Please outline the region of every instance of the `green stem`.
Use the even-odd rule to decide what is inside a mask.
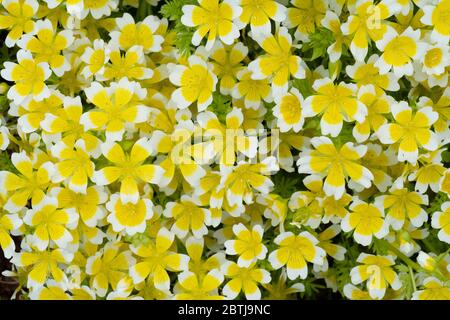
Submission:
[[[137,13],[138,20],[143,20],[147,15],[147,10],[148,4],[146,0],[139,0],[138,12]]]
[[[420,272],[424,271],[422,267],[417,263],[413,261],[404,254],[394,246],[392,244],[385,240],[383,240],[387,245],[390,251],[391,251],[399,258],[404,262],[411,268],[418,272]]]
[[[411,267],[409,266],[408,265],[409,272],[411,279],[414,291],[414,292],[417,291],[415,279],[413,271]]]

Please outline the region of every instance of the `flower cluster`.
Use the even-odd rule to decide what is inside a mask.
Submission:
[[[394,299],[450,299],[450,45],[450,0],[276,0],[96,0],[4,0],[0,2],[1,67],[0,102],[0,259],[8,260],[9,270],[3,270],[2,277],[19,283],[12,297],[23,299],[293,299],[303,298]]]

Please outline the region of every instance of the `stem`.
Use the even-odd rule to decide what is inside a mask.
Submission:
[[[146,0],[139,0],[138,13],[137,11],[138,20],[142,20],[146,17],[147,13],[147,8],[148,4]]]
[[[394,246],[392,244],[385,240],[383,240],[387,245],[390,251],[391,251],[399,258],[404,262],[411,268],[418,272],[422,272],[424,270],[423,269],[420,265],[413,261],[404,254]]]
[[[411,279],[414,291],[414,292],[417,291],[416,284],[413,271],[411,267],[409,266],[408,266]]]

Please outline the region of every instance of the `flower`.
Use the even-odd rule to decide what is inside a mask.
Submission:
[[[350,9],[350,15],[346,23],[342,24],[342,30],[344,35],[353,35],[353,39],[350,45],[350,49],[356,61],[363,61],[367,54],[369,41],[372,40],[376,42],[381,41],[389,34],[388,31],[390,30],[388,24],[385,20],[391,16],[394,13],[386,3],[382,2],[375,5],[372,0],[361,0],[356,2],[356,6]]]
[[[17,43],[19,47],[32,53],[37,63],[46,62],[57,76],[62,76],[66,71],[70,70],[71,66],[65,56],[61,55],[61,51],[69,47],[75,39],[71,30],[64,30],[58,33],[55,30],[50,20],[46,19],[47,20],[41,20],[36,22],[34,31],[35,35],[27,34],[23,35]]]
[[[321,113],[320,125],[322,134],[329,134],[334,138],[341,132],[344,120],[348,122],[356,121],[360,123],[364,121],[368,113],[367,108],[356,96],[356,86],[342,82],[336,85],[333,82],[330,78],[325,78],[314,81],[313,88],[317,93],[306,98],[303,105],[304,117],[311,117]]]
[[[200,6],[190,5],[185,5],[182,7],[183,15],[181,18],[181,22],[188,27],[198,27],[192,38],[192,43],[194,46],[198,46],[203,38],[208,34],[207,42],[205,47],[207,51],[211,50],[217,37],[225,44],[230,45],[240,36],[239,28],[232,22],[242,14],[242,8],[233,0],[224,0],[219,3],[219,0],[200,0],[199,2]]]
[[[15,191],[8,199],[6,203],[3,207],[6,210],[13,213],[20,211],[27,203],[27,201],[31,198],[32,205],[37,205],[44,199],[46,190],[50,185],[55,168],[51,162],[46,162],[40,165],[39,169],[33,171],[33,165],[31,160],[24,151],[17,153],[13,153],[11,156],[11,160],[14,166],[19,172],[17,175],[7,171],[0,171],[0,180],[1,190],[10,191]]]
[[[446,0],[441,0],[443,1],[436,2],[436,5],[427,4],[422,7],[423,13],[424,13],[420,20],[420,21],[426,25],[434,26],[431,35],[431,39],[438,42],[444,43],[448,43],[450,36],[450,30],[447,19],[447,15],[450,11],[450,1]]]
[[[400,230],[404,224],[407,216],[414,227],[420,227],[428,220],[428,216],[424,209],[422,209],[421,205],[428,205],[428,196],[420,194],[416,192],[411,192],[404,188],[401,189],[395,189],[390,191],[390,194],[382,196],[376,198],[376,202],[383,206],[387,211],[386,218],[386,222],[391,225],[394,230]]]
[[[306,278],[308,273],[307,262],[310,262],[321,265],[326,255],[325,251],[321,248],[317,246],[318,240],[306,230],[296,235],[291,232],[284,232],[279,234],[274,241],[280,248],[270,253],[268,259],[274,269],[278,269],[284,266],[287,268],[287,276],[290,280],[294,280],[299,277],[302,279]]]
[[[86,262],[86,273],[91,276],[89,283],[91,288],[93,288],[98,296],[105,297],[109,287],[109,284],[115,291],[119,282],[119,281],[127,275],[127,272],[131,266],[135,264],[135,260],[129,250],[124,250],[124,244],[109,242],[104,246],[102,250],[89,257]]]
[[[420,40],[420,31],[418,30],[413,31],[412,27],[408,27],[403,33],[399,34],[392,28],[389,27],[385,35],[382,39],[376,41],[376,45],[379,50],[383,52],[379,59],[375,62],[374,66],[378,68],[381,74],[386,74],[392,69],[395,75],[400,78],[404,75],[412,75],[413,71],[412,60],[420,59],[425,52],[426,48],[426,44]]]
[[[92,179],[95,167],[94,163],[90,159],[90,155],[86,152],[83,141],[81,140],[74,145],[68,145],[61,141],[54,145],[51,150],[53,155],[60,160],[55,166],[55,173],[51,180],[54,182],[60,182],[64,180],[68,180],[68,185],[70,189],[76,192],[85,194],[88,181],[88,177]]]
[[[276,105],[273,110],[273,114],[277,119],[277,125],[280,129],[281,132],[285,132],[291,129],[295,132],[299,132],[303,125],[304,121],[304,117],[302,111],[302,106],[304,102],[302,96],[296,88],[292,88],[290,92],[286,94],[279,98],[277,96],[275,99]]]
[[[184,271],[178,275],[178,285],[177,289],[178,293],[175,294],[175,299],[180,300],[221,300],[224,298],[218,294],[217,289],[221,284],[223,282],[224,278],[223,274],[217,269],[212,269],[204,278],[200,278],[194,273],[190,271]]]
[[[37,205],[27,211],[23,219],[28,226],[35,228],[33,235],[32,233],[33,242],[37,249],[41,251],[46,250],[51,241],[61,248],[65,248],[74,239],[68,229],[75,229],[78,223],[78,216],[75,210],[71,208],[63,209],[58,209],[58,202],[57,198],[45,196],[43,200]]]
[[[8,91],[7,97],[17,105],[27,102],[31,99],[35,99],[37,101],[41,101],[50,96],[50,91],[44,82],[50,77],[51,71],[47,62],[37,62],[32,56],[30,52],[22,49],[17,52],[17,58],[18,64],[7,61],[4,64],[5,69],[2,69],[0,74],[4,79],[15,83]]]
[[[187,196],[182,196],[179,202],[169,202],[163,212],[164,216],[175,219],[175,221],[172,226],[171,231],[181,239],[185,238],[190,230],[196,238],[200,239],[208,233],[207,226],[211,224],[211,213],[209,209],[200,207],[200,203]]]
[[[188,66],[181,65],[177,65],[170,74],[169,78],[172,83],[180,87],[172,93],[171,98],[176,104],[177,108],[184,109],[197,100],[198,111],[203,111],[210,105],[213,99],[212,94],[215,90],[217,82],[217,77],[210,71],[206,62],[198,56],[193,55],[188,58]]]
[[[231,278],[231,280],[227,282],[223,288],[222,292],[226,297],[228,299],[234,299],[242,290],[248,300],[259,300],[261,297],[261,292],[258,287],[258,283],[265,284],[270,282],[271,278],[270,274],[267,270],[255,268],[255,264],[254,263],[248,267],[240,267],[234,262],[228,261],[220,267],[225,277]]]
[[[434,277],[429,277],[424,280],[423,284],[424,290],[418,290],[413,293],[412,300],[450,300],[450,289],[446,286],[445,286],[443,282],[438,279]]]
[[[110,49],[108,45],[101,39],[97,39],[93,41],[92,47],[88,46],[85,49],[81,57],[80,58],[86,65],[81,72],[81,73],[85,78],[89,78],[90,76],[99,74],[103,74],[105,65],[109,59]]]
[[[288,91],[288,81],[291,76],[298,79],[305,78],[305,68],[303,60],[299,56],[292,54],[292,38],[287,29],[281,26],[275,35],[262,33],[254,33],[253,37],[262,49],[267,53],[260,56],[249,64],[248,68],[252,73],[251,79],[260,80],[272,77],[272,94],[274,97],[282,95]]]
[[[422,108],[416,111],[414,115],[412,110],[404,100],[391,106],[391,111],[395,119],[396,123],[389,123],[381,126],[376,133],[378,137],[383,144],[391,144],[399,142],[398,151],[398,161],[407,161],[412,164],[416,163],[419,152],[418,145],[428,150],[433,151],[437,149],[438,143],[435,133],[430,130],[431,125],[436,122],[438,118],[438,114],[429,107]]]
[[[395,258],[391,256],[379,256],[362,253],[357,257],[357,262],[362,263],[363,265],[355,267],[350,271],[351,280],[353,284],[358,284],[367,280],[367,286],[370,297],[374,299],[381,299],[384,297],[388,283],[394,290],[398,290],[403,286],[399,278],[392,268],[395,263]]]
[[[389,226],[384,218],[384,210],[377,203],[373,204],[364,202],[356,198],[352,203],[349,208],[351,212],[348,213],[341,222],[341,227],[344,232],[349,232],[354,230],[353,236],[356,242],[364,246],[367,246],[371,244],[373,236],[380,239],[387,235],[389,230]]]
[[[239,267],[249,267],[250,265],[258,260],[264,259],[267,253],[267,247],[261,243],[263,235],[263,228],[259,225],[255,225],[250,229],[246,227],[241,222],[237,225],[234,225],[232,229],[234,234],[237,239],[235,240],[229,240],[225,241],[226,254],[231,255],[239,255],[237,263]]]
[[[11,260],[13,264],[19,267],[29,267],[30,271],[27,275],[27,287],[36,289],[43,286],[50,276],[52,277],[55,282],[62,283],[66,277],[65,273],[58,267],[58,264],[66,264],[73,260],[73,254],[67,252],[60,249],[54,249],[56,250],[36,251],[24,251],[15,254]]]
[[[442,203],[441,210],[443,211],[438,211],[434,213],[433,214],[431,223],[432,227],[436,229],[440,229],[438,233],[438,238],[442,241],[448,243],[450,243],[450,203],[449,201]]]
[[[231,94],[235,99],[239,99],[243,98],[245,108],[248,109],[258,110],[264,102],[272,102],[273,100],[271,93],[271,90],[269,82],[267,79],[257,80],[252,79],[252,72],[247,69],[242,69],[237,75],[238,82],[234,86],[231,92]]]
[[[141,46],[145,53],[152,52],[158,52],[162,50],[161,44],[163,43],[164,39],[161,35],[155,34],[161,24],[158,18],[154,16],[147,16],[143,21],[136,23],[131,15],[126,12],[122,17],[116,19],[117,30],[111,32],[110,35],[112,44],[119,46],[122,50],[127,50],[136,45]]]
[[[24,32],[26,34],[33,31],[34,25],[33,17],[37,13],[39,6],[38,2],[35,0],[28,0],[24,1],[18,0],[2,0],[2,6],[6,9],[7,13],[0,15],[0,29],[5,29],[10,30],[5,39],[5,45],[12,48],[21,37]]]
[[[367,147],[363,145],[356,146],[349,142],[343,145],[338,151],[332,141],[326,137],[316,137],[311,139],[311,143],[316,150],[304,151],[297,162],[299,173],[307,173],[311,174],[318,173],[325,175],[326,177],[323,187],[324,192],[328,196],[333,196],[337,200],[341,198],[345,190],[345,180],[348,177],[359,184],[367,188],[370,186],[374,177],[370,171],[359,163],[359,159],[361,159],[367,151]]]
[[[124,204],[118,194],[112,194],[106,206],[107,210],[111,213],[107,216],[107,221],[112,225],[114,232],[119,232],[124,231],[126,234],[131,235],[144,232],[146,227],[146,221],[152,218],[153,214],[153,209],[152,211],[153,203],[148,199],[139,199],[136,203],[130,202]]]
[[[156,238],[147,245],[142,245],[138,247],[131,246],[131,249],[134,254],[138,256],[138,261],[130,269],[130,275],[132,278],[134,283],[139,283],[145,280],[147,277],[152,276],[154,285],[158,290],[168,290],[170,286],[170,281],[169,276],[166,270],[177,271],[187,270],[189,260],[189,256],[177,253],[170,250],[174,240],[174,234],[163,227],[158,232]]]
[[[231,94],[232,90],[236,83],[236,76],[240,79],[239,74],[242,70],[246,70],[242,63],[248,53],[248,48],[240,42],[235,43],[230,46],[225,46],[220,42],[216,42],[209,57],[212,61],[213,71],[220,80],[220,94]]]
[[[151,78],[154,74],[153,70],[146,67],[146,64],[142,47],[137,45],[130,48],[123,55],[118,48],[113,48],[109,53],[109,59],[111,62],[104,65],[104,70],[95,78],[98,80],[119,80],[123,78],[142,80]]]
[[[250,23],[250,27],[253,34],[260,33],[271,34],[271,28],[270,19],[276,22],[283,22],[286,18],[286,13],[287,9],[281,4],[276,1],[272,0],[241,0],[240,4],[242,8],[242,12],[237,18],[237,22],[241,29]]]
[[[324,17],[327,12],[327,3],[323,0],[310,0],[306,1],[294,0],[290,1],[293,6],[287,9],[287,14],[285,24],[288,28],[296,28],[295,33],[295,37],[303,41],[307,42],[309,35],[315,32],[316,28],[320,26],[321,21]]]
[[[14,241],[11,236],[21,227],[23,223],[18,214],[9,214],[2,210],[0,210],[0,248],[4,251],[4,256],[8,259],[12,257],[15,252],[16,247]],[[0,196],[0,200],[2,205],[4,204],[4,200],[2,196]]]
[[[132,203],[135,204],[139,201],[139,192],[137,182],[143,181],[149,183],[156,184],[159,182],[164,171],[160,166],[152,164],[143,164],[151,153],[150,145],[148,139],[144,137],[134,143],[129,154],[125,154],[122,148],[119,144],[112,142],[106,142],[101,146],[103,155],[114,165],[104,167],[104,168],[94,172],[92,179],[97,185],[108,185],[117,180],[121,181],[120,190],[120,198],[122,204]]]

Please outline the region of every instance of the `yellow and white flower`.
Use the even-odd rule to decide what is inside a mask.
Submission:
[[[154,16],[147,16],[144,20],[137,23],[129,13],[125,13],[121,18],[116,18],[117,30],[111,32],[110,35],[111,39],[110,43],[124,50],[127,50],[136,45],[138,46],[142,46],[144,53],[154,52],[158,52],[162,50],[161,44],[163,43],[164,39],[161,35],[155,33],[160,26],[160,20]]]
[[[432,227],[436,229],[440,229],[438,233],[438,238],[442,241],[448,243],[450,243],[450,202],[447,201],[442,204],[441,209],[442,211],[435,212],[432,217],[432,219],[431,223]]]
[[[129,154],[125,154],[122,148],[119,144],[111,142],[105,142],[102,146],[102,153],[113,165],[107,166],[97,171],[93,174],[92,180],[98,185],[108,185],[118,180],[121,182],[120,189],[120,196],[122,204],[131,203],[136,204],[139,199],[139,191],[137,182],[144,182],[154,184],[159,182],[164,171],[160,166],[152,164],[144,164],[146,160],[151,154],[150,143],[145,137],[138,140],[133,146]]]
[[[44,62],[37,62],[29,51],[27,51],[22,49],[17,52],[17,64],[9,61],[4,62],[4,69],[1,70],[1,75],[4,79],[15,83],[9,90],[7,94],[8,99],[12,100],[17,105],[27,102],[32,99],[40,101],[50,96],[50,90],[44,82],[50,77],[51,73],[48,63]]]
[[[303,111],[305,117],[312,117],[316,115],[321,115],[320,125],[322,134],[329,134],[334,138],[342,131],[343,121],[350,122],[356,121],[360,123],[364,121],[368,113],[367,108],[357,97],[357,85],[340,82],[336,86],[330,78],[325,78],[314,81],[313,88],[317,93],[305,99]]]
[[[382,299],[385,295],[388,285],[392,287],[393,290],[398,290],[402,287],[402,283],[392,267],[395,265],[395,258],[392,256],[381,256],[362,253],[357,257],[357,262],[364,264],[353,268],[350,272],[351,279],[353,284],[359,284],[362,282],[367,281],[367,287],[369,294],[372,299]]]
[[[37,63],[46,62],[57,76],[62,76],[66,71],[70,70],[71,66],[69,62],[65,56],[61,54],[61,51],[69,47],[74,40],[73,32],[70,30],[62,30],[61,32],[57,32],[50,21],[47,19],[45,20],[40,20],[35,23],[35,27],[33,33],[23,35],[17,43],[19,47],[32,53]]]
[[[249,64],[248,68],[252,73],[252,79],[257,80],[265,79],[271,77],[272,85],[272,93],[274,97],[282,95],[288,91],[288,81],[291,76],[298,79],[305,78],[305,64],[299,56],[292,54],[292,38],[285,27],[280,27],[275,35],[262,33],[254,33],[253,37],[264,50],[266,54],[260,56]]]
[[[327,2],[323,0],[309,0],[305,1],[297,0],[291,0],[290,2],[294,7],[288,7],[287,12],[286,20],[284,25],[289,28],[296,28],[295,33],[295,38],[303,41],[307,42],[309,35],[315,32],[316,28],[320,26],[322,20],[327,12],[328,6]]]
[[[112,225],[114,232],[119,232],[124,231],[126,234],[131,235],[144,232],[146,227],[146,222],[153,217],[153,204],[151,200],[147,199],[140,199],[135,203],[130,202],[126,203],[122,203],[120,196],[117,194],[112,194],[108,203],[106,203],[106,208],[110,213],[107,218],[107,221]]]
[[[197,100],[198,111],[203,111],[212,103],[212,92],[216,90],[217,79],[216,75],[212,72],[205,61],[199,56],[192,55],[188,59],[188,66],[178,65],[170,72],[169,79],[175,85],[181,87],[172,92],[171,98],[176,104],[177,108],[184,109]]]
[[[142,88],[139,83],[130,81],[126,78],[122,78],[118,83],[111,83],[109,87],[105,87],[98,82],[93,82],[90,87],[85,89],[85,93],[89,101],[97,107],[81,115],[80,122],[87,131],[92,129],[99,130],[105,129],[105,133],[107,140],[116,141],[120,141],[125,131],[125,125],[145,122],[148,118],[150,110],[142,101],[146,95],[146,90]]]
[[[273,109],[273,114],[277,119],[277,125],[280,129],[281,132],[285,132],[291,130],[291,129],[295,132],[299,132],[304,124],[303,107],[304,102],[302,96],[296,88],[292,88],[289,93],[283,95],[283,96],[275,98],[276,105]]]
[[[240,0],[239,4],[242,6],[242,13],[236,18],[240,29],[242,29],[249,24],[251,29],[252,33],[260,33],[271,34],[271,26],[270,19],[276,22],[283,22],[286,18],[286,7],[274,0]]]
[[[57,198],[46,196],[40,203],[27,211],[23,219],[26,224],[36,229],[32,235],[33,243],[39,251],[43,251],[48,247],[51,241],[61,248],[64,248],[74,239],[68,229],[75,229],[78,223],[78,216],[75,210],[71,208],[63,209],[58,209],[58,202]]]
[[[377,203],[373,204],[364,202],[358,199],[355,199],[350,206],[350,211],[341,222],[341,227],[344,232],[349,232],[354,230],[353,236],[356,242],[364,246],[367,246],[371,244],[373,236],[380,239],[386,236],[389,231],[389,226],[384,217],[384,209]]]
[[[374,178],[373,175],[368,169],[361,165],[359,160],[364,156],[367,151],[367,147],[363,145],[356,146],[352,143],[348,142],[338,151],[330,139],[326,137],[316,137],[311,139],[311,143],[315,149],[303,152],[297,162],[299,173],[320,174],[327,176],[323,186],[323,190],[327,196],[333,196],[336,200],[341,198],[345,191],[345,180],[349,178],[355,182],[367,188],[371,186],[371,182]]]
[[[400,78],[404,75],[411,76],[413,73],[413,69],[412,60],[420,60],[425,53],[426,47],[426,43],[420,41],[420,30],[414,30],[409,26],[403,33],[399,34],[392,28],[389,27],[385,35],[382,39],[376,41],[376,45],[379,50],[383,52],[379,59],[375,62],[374,66],[378,68],[381,74],[386,74],[392,69],[395,75]]]
[[[234,86],[231,94],[235,99],[239,99],[243,98],[245,108],[255,110],[262,109],[261,107],[264,101],[269,103],[273,101],[272,97],[271,92],[270,82],[266,79],[258,80],[252,79],[252,75],[251,71],[247,69],[242,69],[237,75],[238,82]]]
[[[422,290],[418,290],[413,293],[412,300],[450,300],[450,289],[440,280],[434,277],[429,277],[424,280],[423,285],[424,288]]]
[[[262,242],[263,235],[264,231],[261,225],[255,225],[251,228],[248,228],[241,223],[237,225],[234,225],[232,229],[234,234],[237,239],[235,240],[229,240],[225,241],[226,254],[231,255],[239,255],[237,262],[239,267],[248,267],[257,261],[265,258],[267,253],[267,248]]]
[[[234,20],[241,16],[242,8],[238,5],[238,1],[232,0],[224,0],[220,2],[217,0],[198,0],[200,6],[190,5],[185,5],[182,7],[183,15],[181,18],[181,22],[186,26],[191,27],[198,27],[192,38],[192,43],[194,46],[198,46],[203,38],[208,34],[207,42],[205,47],[207,51],[210,51],[217,37],[225,44],[231,45],[240,35],[238,26],[234,22]]]
[[[8,34],[4,40],[7,47],[13,47],[21,37],[24,32],[26,34],[34,30],[34,23],[33,19],[39,8],[38,0],[27,0],[23,1],[19,0],[3,0],[1,4],[6,11],[0,15],[0,29],[5,29],[9,30]]]
[[[376,133],[380,141],[384,144],[393,144],[399,142],[398,149],[398,161],[407,161],[412,164],[415,164],[418,158],[420,146],[427,150],[432,151],[436,150],[439,146],[437,136],[430,128],[438,119],[438,114],[430,107],[421,108],[414,113],[405,100],[401,102],[391,105],[391,111],[396,123],[389,123],[381,126]]]
[[[433,29],[431,35],[431,39],[438,42],[443,43],[448,43],[450,36],[450,29],[449,24],[447,18],[450,11],[450,0],[443,0],[436,2],[432,3],[428,3],[421,8],[423,11],[423,15],[420,20],[420,21],[426,25],[433,26]]]
[[[258,284],[266,284],[270,282],[271,278],[270,273],[264,269],[256,268],[256,264],[254,263],[248,267],[240,267],[234,262],[228,261],[221,266],[221,270],[225,276],[232,279],[227,282],[223,288],[222,292],[226,297],[228,299],[234,299],[242,291],[243,291],[247,300],[261,300],[261,292],[258,287]]]
[[[135,283],[139,283],[143,281],[148,277],[152,276],[155,287],[160,290],[169,290],[170,286],[170,279],[167,270],[172,271],[178,271],[187,270],[189,260],[189,256],[171,251],[171,249],[175,236],[163,226],[158,232],[155,240],[151,241],[148,245],[142,245],[138,247],[131,246],[133,253],[139,257],[139,261],[130,268],[130,275]]]
[[[81,73],[86,79],[94,75],[103,74],[104,70],[104,66],[105,66],[109,59],[110,49],[108,45],[101,39],[95,39],[91,46],[87,46],[84,51],[80,59],[87,65],[83,69]]]

